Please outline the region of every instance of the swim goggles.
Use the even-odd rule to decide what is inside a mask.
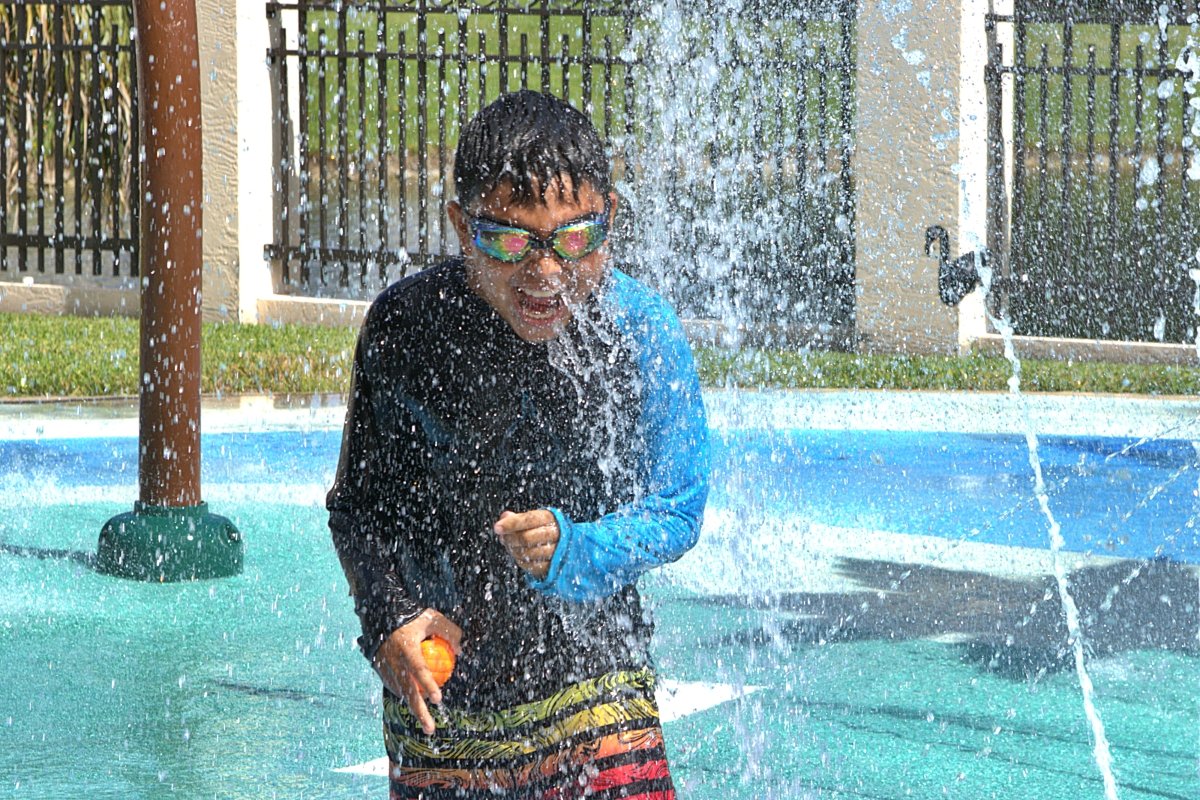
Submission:
[[[526,259],[533,250],[550,250],[565,261],[576,262],[597,250],[606,240],[608,233],[608,211],[593,217],[569,223],[554,230],[549,237],[542,239],[526,229],[502,224],[482,217],[471,218],[469,222],[474,247],[489,258],[506,263],[516,263]]]

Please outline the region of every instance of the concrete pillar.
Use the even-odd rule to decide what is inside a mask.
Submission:
[[[203,135],[204,182],[203,317],[205,321],[238,321],[238,240],[237,233],[238,203],[237,120],[238,76],[236,67],[237,35],[235,20],[235,0],[196,0],[202,110],[204,122]]]
[[[856,224],[856,325],[861,351],[905,353],[956,352],[958,347],[958,311],[940,304],[937,286],[937,259],[924,256],[924,231],[928,225],[941,224],[950,233],[952,245],[959,243],[959,147],[960,38],[963,13],[960,3],[929,0],[859,0],[857,26],[857,141],[854,162],[857,193]]]

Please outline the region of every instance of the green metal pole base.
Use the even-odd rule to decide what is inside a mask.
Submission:
[[[181,508],[150,506],[137,501],[133,512],[118,515],[107,522],[100,534],[96,563],[97,572],[119,577],[147,581],[171,582],[226,577],[242,573],[244,547],[241,535],[229,519],[209,513],[207,503]]]

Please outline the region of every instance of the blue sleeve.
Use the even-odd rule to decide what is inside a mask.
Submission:
[[[636,345],[642,385],[641,427],[646,441],[638,473],[645,478],[642,496],[595,521],[573,521],[558,509],[551,508],[559,526],[560,538],[545,580],[530,582],[539,591],[573,601],[590,601],[609,596],[648,570],[678,559],[697,542],[708,489],[708,446],[706,418],[692,355],[679,321],[666,303],[622,274],[616,272],[608,301],[614,304],[614,318]]]

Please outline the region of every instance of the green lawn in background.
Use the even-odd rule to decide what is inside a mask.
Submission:
[[[537,14],[511,13],[504,15],[509,63],[482,63],[500,56],[501,16],[484,10],[463,15],[426,13],[423,44],[416,14],[345,7],[340,10],[310,11],[306,14],[305,58],[301,69],[310,152],[337,153],[343,138],[350,155],[375,156],[382,136],[389,154],[420,152],[422,119],[429,146],[453,151],[462,119],[470,119],[481,107],[480,95],[491,99],[506,91],[528,88],[564,96],[578,108],[591,108],[593,121],[606,137],[620,137],[626,128],[628,89],[638,95],[651,90],[646,80],[670,77],[681,81],[681,92],[694,88],[694,76],[674,74],[703,67],[699,62],[712,58],[742,92],[764,92],[762,77],[734,79],[729,64],[825,59],[831,67],[839,58],[840,23],[831,20],[773,19],[765,26],[740,20],[692,18],[677,42],[660,42],[652,18],[598,13],[588,17],[587,50],[581,13],[552,14],[545,18]],[[756,142],[791,141],[797,128],[818,130],[843,116],[841,82],[837,71],[815,65],[804,78],[779,82],[770,99],[771,111],[753,131]],[[543,83],[542,53],[544,32],[550,60]],[[424,80],[416,56],[425,53]],[[669,60],[687,64],[671,73]],[[647,129],[646,119],[635,125],[635,133]],[[797,98],[803,84],[804,113]]]
[[[138,330],[136,320],[0,314],[0,398],[134,396],[138,386]],[[1007,391],[1011,368],[1004,359],[987,357],[889,356],[826,352],[738,351],[699,348],[696,355],[703,384],[713,387],[832,389],[837,388]],[[273,393],[277,395],[344,394],[348,388],[356,331],[348,328],[221,324],[203,326],[203,392],[209,394]],[[1179,366],[1029,361],[1022,362],[1022,386],[1025,390],[1190,395],[1200,393],[1200,369]]]
[[[1086,152],[1089,145],[1089,126],[1095,129],[1090,143],[1098,152],[1154,150],[1160,132],[1159,113],[1163,115],[1161,135],[1169,151],[1177,150],[1184,134],[1185,98],[1183,77],[1175,69],[1176,60],[1189,45],[1200,48],[1200,36],[1185,26],[1167,26],[1164,50],[1157,25],[1127,24],[1119,28],[1116,52],[1116,104],[1114,108],[1113,75],[1114,51],[1111,26],[1104,24],[1079,24],[1072,27],[1071,66],[1078,70],[1094,69],[1100,73],[1091,80],[1087,74],[1071,75],[1070,116],[1065,117],[1066,97],[1062,72],[1024,75],[1026,145]],[[1039,72],[1044,65],[1049,71],[1060,70],[1066,58],[1064,28],[1060,23],[1027,24],[1022,64]],[[1151,70],[1166,69],[1172,73],[1169,79],[1154,75],[1137,78],[1132,71],[1138,67]],[[1159,85],[1163,81],[1170,83],[1160,94]]]

